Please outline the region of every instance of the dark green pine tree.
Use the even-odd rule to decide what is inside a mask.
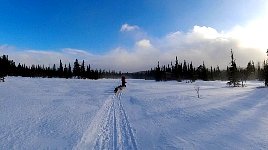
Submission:
[[[4,82],[5,77],[9,75],[10,76],[14,76],[17,72],[15,62],[12,62],[14,61],[8,59],[8,55],[2,55],[4,56],[0,57],[0,81],[3,81]]]
[[[229,82],[228,81],[229,85],[233,85],[235,87],[239,85],[238,72],[237,68],[233,54],[232,48],[231,50],[231,66],[229,68],[228,78]]]
[[[81,78],[85,79],[86,77],[86,76],[85,72],[86,74],[84,59],[80,68],[81,74]]]
[[[73,71],[73,75],[78,78],[80,78],[81,77],[80,72],[80,65],[77,59],[76,59],[74,63]]]
[[[179,77],[179,66],[177,56],[176,57],[175,63],[175,67],[174,71],[175,69],[174,73],[175,71],[175,76],[178,81]]]
[[[69,62],[68,69],[68,78],[72,78],[73,74],[72,73],[72,69],[70,64]]]
[[[8,74],[8,56],[4,55],[1,57],[0,58],[0,81],[3,81],[3,83],[5,78]]]
[[[65,64],[63,73],[63,77],[67,79],[68,79],[68,69],[66,64]]]
[[[191,61],[189,70],[190,80],[193,82],[196,80],[194,76],[194,69],[192,63]]]
[[[211,65],[210,72],[210,80],[212,80],[213,82],[214,78],[213,69]],[[215,68],[214,67],[214,69],[215,69]]]
[[[58,69],[58,77],[62,78],[64,75],[64,74],[63,71],[64,73],[63,65],[60,59],[60,65]]]
[[[92,78],[91,75],[91,68],[90,63],[87,67],[86,72],[86,78],[91,79]]]
[[[56,77],[57,75],[56,65],[54,64],[53,63],[52,76],[52,77]]]
[[[208,76],[207,72],[208,72],[206,67],[204,63],[204,60],[203,62],[201,75],[201,79],[205,81],[208,81]]]
[[[246,79],[247,81],[248,79],[251,80],[255,79],[255,69],[256,71],[254,64],[254,63],[255,62],[251,61],[249,62],[248,62],[246,70],[244,72],[246,73],[244,74]]]
[[[265,86],[268,86],[268,60],[267,60],[264,67],[265,77]],[[266,54],[267,52],[267,57],[268,55],[268,48]]]
[[[267,61],[265,67],[264,65],[265,78],[265,86],[268,86],[268,63]]]
[[[186,61],[184,60],[182,71],[183,75],[183,79],[187,79],[187,76],[188,70]]]
[[[159,62],[158,60],[158,65],[155,70],[155,80],[157,81],[161,81],[162,80],[160,66],[159,67]]]

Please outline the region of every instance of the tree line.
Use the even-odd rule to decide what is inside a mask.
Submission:
[[[244,86],[244,83],[248,80],[256,80],[265,81],[265,86],[268,86],[268,62],[264,61],[262,65],[259,61],[257,64],[257,67],[253,61],[249,61],[246,68],[237,67],[234,57],[233,51],[231,49],[231,59],[230,66],[227,66],[226,69],[220,70],[219,66],[214,67],[210,66],[211,67],[206,67],[205,62],[197,67],[193,66],[192,62],[188,63],[185,59],[183,62],[179,62],[176,55],[175,62],[174,64],[171,60],[170,64],[160,66],[159,61],[156,67],[143,73],[145,79],[153,79],[157,81],[162,81],[175,80],[179,81],[186,80],[190,80],[188,81],[193,82],[196,80],[212,81],[215,80],[224,80],[229,81],[226,83],[232,86]]]
[[[235,86],[233,87],[240,86],[244,86],[244,83],[248,80],[255,80],[257,79],[261,81],[264,81],[266,87],[267,85],[268,87],[268,60],[264,60],[263,63],[262,68],[259,62],[258,63],[257,67],[256,69],[253,61],[248,62],[247,66],[245,69],[241,68],[238,68],[235,61],[234,56],[232,49],[231,50],[231,60],[230,65],[228,68],[227,66],[228,78],[229,81],[227,83],[231,86]],[[267,57],[268,55],[268,49],[267,51]]]
[[[59,61],[58,68],[55,63],[51,68],[50,66],[46,67],[43,65],[34,65],[28,66],[24,64],[20,64],[20,62],[17,66],[14,61],[8,59],[8,55],[3,55],[0,59],[0,78],[3,82],[5,76],[12,76],[33,77],[54,78],[64,78],[68,79],[70,78],[85,79],[89,79],[110,78],[118,78],[122,76],[121,72],[112,71],[108,71],[99,69],[92,69],[90,65],[91,64],[85,65],[84,59],[83,61],[79,63],[78,59],[75,60],[72,67],[70,63],[66,64],[63,64],[61,60]]]
[[[0,59],[0,80],[4,81],[4,76],[13,76],[32,77],[55,78],[67,78],[88,79],[111,78],[119,78],[123,75],[129,78],[142,79],[161,81],[175,80],[179,81],[186,80],[193,82],[196,80],[202,80],[206,81],[217,80],[228,80],[228,84],[231,86],[238,86],[242,85],[248,80],[256,80],[265,81],[265,86],[268,86],[268,62],[264,61],[262,64],[258,61],[257,67],[253,61],[249,61],[246,68],[237,67],[234,57],[233,51],[231,49],[231,57],[230,66],[227,66],[226,69],[220,70],[219,66],[213,67],[214,66],[207,67],[204,62],[196,68],[193,65],[191,61],[190,63],[185,60],[180,63],[176,56],[174,63],[171,60],[170,64],[160,66],[159,60],[157,66],[146,71],[142,71],[133,73],[124,73],[113,71],[108,71],[100,69],[92,69],[89,63],[87,66],[84,61],[80,62],[76,59],[72,65],[69,63],[64,65],[61,60],[60,60],[58,65],[54,64],[51,68],[50,66],[46,67],[43,65],[36,65],[28,66],[24,64],[20,64],[20,62],[17,66],[13,60],[9,60],[7,55],[3,55]],[[268,49],[267,52],[268,55]]]

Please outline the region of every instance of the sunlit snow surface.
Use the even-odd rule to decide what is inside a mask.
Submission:
[[[226,82],[217,81],[209,82],[198,81],[194,83],[189,83],[172,81],[168,82],[159,82],[140,80],[127,80],[127,88],[123,90],[121,95],[115,96],[112,89],[120,84],[120,80],[92,80],[25,78],[7,77],[6,82],[0,82],[0,149],[214,149],[268,149],[268,88],[255,88],[263,85],[262,82],[253,81],[247,83],[247,87],[241,88],[226,87]],[[196,87],[200,87],[200,98],[197,98]]]

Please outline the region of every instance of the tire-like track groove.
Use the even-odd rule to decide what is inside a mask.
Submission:
[[[126,112],[121,102],[121,95],[117,96],[109,97],[99,111],[98,111],[89,128],[84,134],[81,140],[78,144],[74,149],[111,149],[116,150],[120,149],[125,150],[125,149],[132,150],[138,150],[137,145],[135,137]]]
[[[131,127],[125,111],[121,103],[121,102],[120,100],[119,105],[121,115],[119,115],[123,117],[122,121],[125,121],[121,123],[123,124],[121,125],[124,125],[123,129],[125,130],[125,134],[128,134],[124,137],[129,137],[124,139],[129,141],[126,141],[127,143],[123,145],[127,145],[130,146],[126,148],[129,148],[137,150],[137,146],[136,142],[132,129],[132,127]]]
[[[116,111],[114,110],[116,110],[114,106],[113,109],[114,107],[113,114],[113,149],[116,150],[117,148],[117,132],[116,117],[116,113],[115,115]],[[113,107],[114,105],[114,100],[113,102]]]
[[[103,149],[111,144],[109,140],[111,138],[111,134],[113,133],[109,133],[113,130],[108,129],[112,127],[110,125],[113,121],[113,114],[112,116],[114,108],[113,103],[109,103],[108,110],[107,118],[103,118],[106,119],[103,123],[104,124],[98,126],[101,126],[101,129],[98,135],[95,146],[94,145],[94,149]]]

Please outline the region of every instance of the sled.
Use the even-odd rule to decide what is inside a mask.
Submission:
[[[125,80],[125,76],[122,76],[121,80],[122,82],[122,84],[116,87],[114,90],[115,95],[117,96],[121,94],[123,89],[126,87],[126,83],[127,83]]]
[[[123,86],[121,85],[119,86],[114,89],[114,92],[117,96],[117,94],[122,92],[122,90],[127,86]]]

